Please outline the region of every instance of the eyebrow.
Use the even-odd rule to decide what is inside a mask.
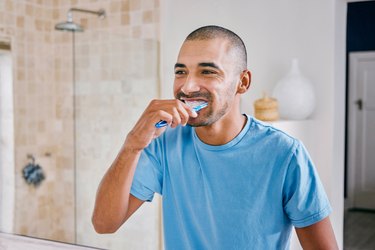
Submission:
[[[186,68],[186,65],[181,63],[176,63],[174,67],[175,68]]]
[[[216,64],[212,62],[201,62],[203,63],[199,63],[198,66],[201,67],[210,67],[220,70],[220,67]],[[181,63],[176,63],[174,67],[175,68],[186,68],[186,65]]]
[[[199,63],[198,66],[201,67],[209,67],[214,68],[220,70],[221,70],[219,66],[216,64],[212,62],[201,62],[203,63]]]

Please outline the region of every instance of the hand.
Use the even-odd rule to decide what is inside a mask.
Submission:
[[[185,126],[187,123],[190,117],[197,117],[197,113],[191,108],[183,102],[174,98],[173,100],[155,100],[151,101],[132,130],[131,130],[126,139],[125,148],[138,151],[142,150],[149,145],[151,141],[161,135],[166,129],[166,127],[160,128],[156,128],[155,124],[161,120],[166,121],[173,129],[179,125]]]

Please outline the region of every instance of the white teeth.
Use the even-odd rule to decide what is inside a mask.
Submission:
[[[201,100],[193,101],[189,101],[185,100],[185,103],[192,108],[196,107],[202,104],[206,103],[206,102]]]

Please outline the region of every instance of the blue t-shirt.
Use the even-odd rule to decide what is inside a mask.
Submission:
[[[330,205],[314,166],[306,150],[299,141],[284,133],[247,115],[247,123],[239,135],[225,145],[215,146],[206,144],[199,139],[194,128],[188,126],[169,129],[149,145],[142,153],[136,171],[131,190],[131,194],[144,201],[152,201],[155,192],[162,195],[165,245],[167,249],[288,249],[292,226],[305,227],[313,224],[328,216],[331,211]]]

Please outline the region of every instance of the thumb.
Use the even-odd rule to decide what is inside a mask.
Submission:
[[[153,140],[154,139],[158,137],[163,133],[165,133],[163,132],[167,129],[167,125],[166,127],[158,128],[153,131],[155,131],[153,136]]]

